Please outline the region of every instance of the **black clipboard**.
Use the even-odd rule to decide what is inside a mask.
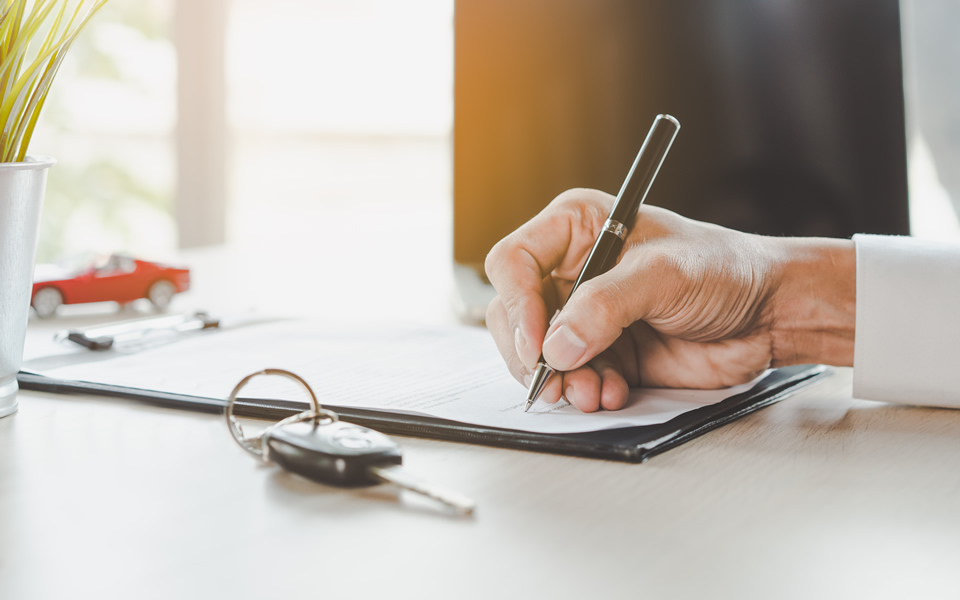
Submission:
[[[661,424],[570,434],[545,434],[473,425],[454,421],[423,416],[326,405],[346,420],[391,434],[603,459],[639,463],[755,411],[781,400],[830,373],[830,369],[822,365],[800,365],[774,370],[748,391],[727,398],[717,403],[692,410]],[[21,389],[63,394],[90,394],[138,401],[157,406],[211,413],[223,413],[225,400],[190,396],[110,385],[56,379],[20,371],[18,381]],[[247,398],[238,400],[235,409],[237,416],[277,420],[296,414],[308,408],[306,403],[287,401],[267,401]]]

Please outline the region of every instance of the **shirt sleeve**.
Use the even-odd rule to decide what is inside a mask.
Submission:
[[[936,242],[896,236],[857,235],[853,237],[856,248],[857,273],[856,324],[854,359],[853,394],[856,398],[911,404],[960,408],[960,243]]]

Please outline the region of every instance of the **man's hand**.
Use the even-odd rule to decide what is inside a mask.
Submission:
[[[776,238],[751,235],[687,219],[666,210],[644,205],[633,223],[618,263],[609,271],[580,286],[551,326],[547,323],[566,298],[613,204],[614,197],[594,190],[572,190],[560,195],[537,216],[497,244],[487,257],[485,269],[498,294],[488,308],[487,323],[512,374],[527,386],[542,349],[546,362],[557,371],[540,397],[554,403],[562,396],[585,412],[624,407],[630,386],[717,388],[747,382],[770,367],[831,358],[834,365],[852,362],[855,268],[852,241]],[[834,267],[831,273],[820,273],[826,263]],[[834,297],[821,300],[820,292]]]

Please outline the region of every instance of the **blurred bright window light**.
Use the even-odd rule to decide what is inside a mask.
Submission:
[[[453,65],[452,38],[453,0],[422,0],[398,2],[394,0],[278,0],[268,3],[251,0],[235,0],[230,6],[228,37],[228,85],[230,122],[238,133],[250,132],[282,134],[322,133],[404,136],[448,136],[452,121],[452,87]]]
[[[150,39],[144,32],[118,22],[101,22],[90,29],[91,44],[101,56],[109,57],[114,77],[85,77],[76,61],[68,62],[64,69],[71,71],[70,75],[61,72],[61,79],[70,79],[69,103],[65,104],[66,112],[64,116],[75,130],[111,135],[127,135],[131,133],[142,135],[167,136],[172,133],[176,117],[173,95],[176,84],[176,58],[171,40],[167,38]]]
[[[171,36],[173,0],[140,0],[136,2],[110,1],[82,31],[63,62],[42,114],[29,152],[53,156],[58,162],[49,176],[38,250],[38,261],[51,261],[68,254],[122,250],[157,256],[172,252],[176,243],[176,228],[171,212],[175,176],[172,133],[176,117],[175,92],[176,58]]]
[[[419,190],[409,201],[444,208],[449,200],[449,138],[452,114],[452,0],[389,1],[359,0],[339,2],[280,0],[268,3],[234,0],[224,3],[226,107],[229,131],[222,145],[227,157],[229,239],[285,236],[291,221],[281,215],[301,214],[304,226],[336,207],[389,195],[387,180],[393,178],[391,199],[404,203],[396,189]],[[172,25],[176,8],[195,0],[150,0],[131,3],[111,1],[79,39],[63,67],[40,124],[32,149],[55,156],[60,162],[51,175],[40,249],[41,261],[75,252],[124,250],[156,257],[174,252],[177,242],[173,195],[176,189],[175,130],[177,115],[177,57]]]
[[[231,161],[228,195],[227,233],[229,240],[282,242],[293,239],[311,239],[324,221],[343,222],[360,207],[377,205],[367,218],[424,235],[411,235],[411,245],[441,253],[449,246],[451,170],[450,153],[453,101],[453,0],[359,0],[341,1],[277,0],[268,4],[253,0],[234,0],[230,5],[227,33],[227,95]]]

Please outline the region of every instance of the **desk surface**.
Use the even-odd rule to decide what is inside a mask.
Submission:
[[[791,398],[640,465],[634,465],[405,438],[408,468],[426,478],[472,495],[480,506],[475,519],[445,517],[416,502],[401,502],[388,487],[352,492],[325,488],[256,464],[232,443],[221,418],[155,408],[101,398],[22,393],[20,413],[0,421],[0,598],[355,598],[375,597],[470,598],[813,597],[956,597],[960,590],[960,468],[960,411],[898,407],[851,400],[849,370],[839,369],[835,375]]]
[[[898,407],[851,400],[849,370],[839,369],[835,375],[789,399],[637,466],[633,465],[417,439],[403,439],[409,471],[474,497],[480,508],[472,521],[445,517],[421,505],[400,502],[386,486],[358,492],[325,488],[256,464],[231,441],[221,418],[92,397],[66,397],[23,391],[19,414],[0,420],[0,600],[97,599],[410,598],[701,598],[960,597],[960,468],[960,411]],[[339,228],[330,223],[309,247],[197,251],[188,260],[196,286],[176,307],[287,309],[334,315],[434,318],[449,312],[449,253],[440,252],[443,213],[425,215],[400,228],[387,218],[373,229],[383,248],[406,248],[402,253],[374,249],[348,263],[336,262]],[[34,332],[117,318],[115,312],[77,309],[52,323],[30,323]]]

